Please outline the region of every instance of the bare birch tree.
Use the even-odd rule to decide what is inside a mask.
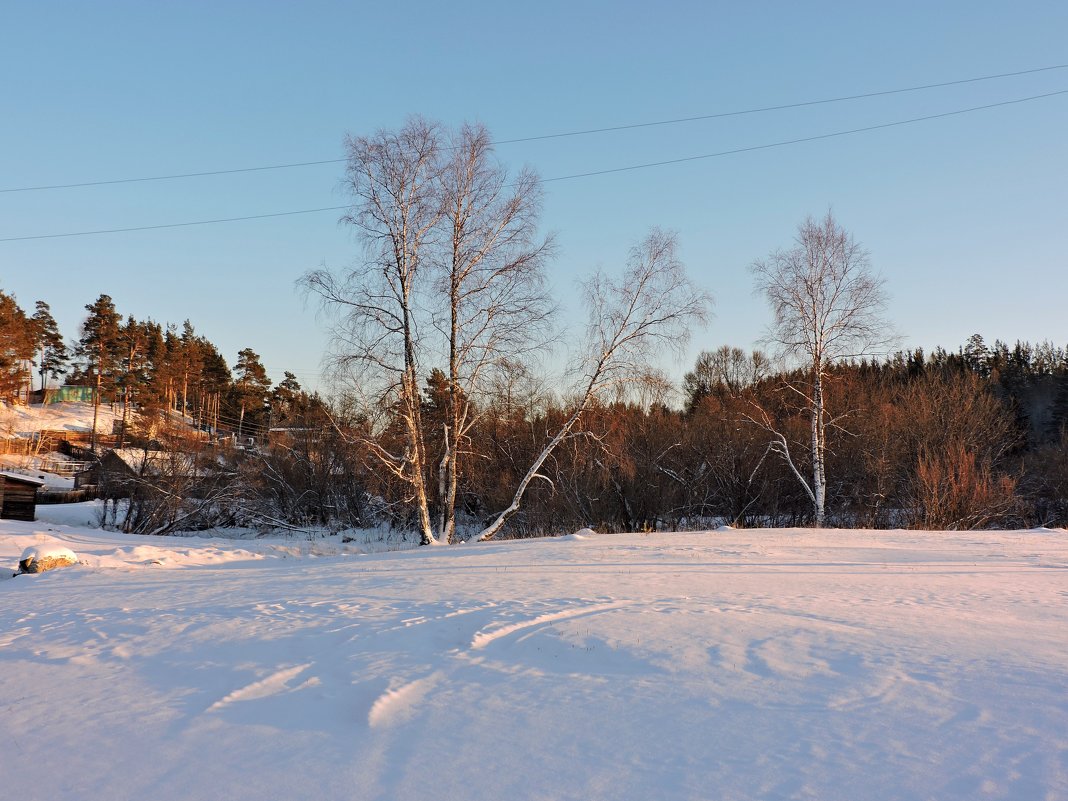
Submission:
[[[476,420],[474,401],[495,370],[514,363],[545,342],[552,307],[542,267],[551,250],[551,240],[537,235],[542,193],[537,175],[525,169],[509,182],[507,171],[493,159],[492,140],[482,125],[464,125],[453,138],[440,180],[443,216],[438,248],[442,296],[447,307],[443,326],[448,350],[448,390],[443,452],[438,467],[438,539],[447,544],[454,538],[457,491],[467,437]]]
[[[655,358],[667,353],[681,354],[688,341],[692,328],[707,323],[712,298],[690,281],[677,255],[677,242],[674,234],[655,229],[631,250],[626,269],[618,281],[599,271],[583,287],[589,318],[582,380],[574,409],[536,458],[520,482],[511,503],[474,540],[487,540],[498,534],[508,519],[520,509],[523,497],[530,484],[537,478],[548,479],[540,473],[545,462],[557,447],[573,434],[581,418],[596,400],[609,392],[656,379],[656,373],[649,367]]]
[[[766,412],[756,420],[773,435],[771,449],[781,455],[803,486],[812,503],[816,527],[824,525],[827,487],[826,462],[827,395],[825,381],[829,366],[837,360],[871,355],[889,345],[894,336],[883,316],[885,297],[882,279],[872,272],[868,253],[835,220],[829,212],[820,222],[808,217],[799,227],[794,248],[776,251],[751,266],[758,292],[765,296],[775,317],[766,338],[786,357],[800,361],[807,375],[807,387],[790,386],[802,396],[810,417],[811,480],[806,480],[792,459],[786,437],[774,428]]]
[[[352,369],[357,377],[356,384],[369,406],[391,410],[403,427],[403,450],[391,449],[373,435],[364,442],[379,464],[408,487],[423,545],[434,542],[425,478],[427,461],[422,433],[417,295],[429,277],[428,244],[442,217],[440,186],[441,136],[437,125],[412,117],[400,131],[381,131],[370,137],[346,137],[348,161],[344,187],[352,199],[352,207],[342,220],[355,228],[364,245],[367,259],[339,276],[323,268],[304,275],[303,287],[320,297],[325,308],[337,313],[334,329],[334,358],[338,367]]]
[[[398,132],[381,132],[370,138],[348,138],[349,163],[345,185],[353,199],[353,208],[342,220],[354,226],[366,247],[368,261],[340,276],[323,269],[307,274],[302,283],[337,314],[333,350],[338,365],[355,369],[356,386],[371,424],[365,444],[378,462],[411,491],[407,500],[414,508],[422,543],[449,542],[454,538],[458,487],[469,432],[476,419],[476,400],[485,382],[502,364],[514,362],[543,342],[551,309],[543,268],[551,243],[536,234],[542,194],[537,176],[525,170],[512,180],[493,156],[491,137],[482,126],[464,126],[448,140],[437,126],[415,118]],[[437,358],[447,362],[447,402],[440,460],[437,465],[437,526],[431,519],[432,466],[422,412],[422,370]],[[404,444],[401,450],[389,444],[395,435],[399,426]]]

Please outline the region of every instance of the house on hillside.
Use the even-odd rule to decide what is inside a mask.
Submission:
[[[124,448],[106,451],[91,471],[77,477],[76,486],[86,486],[91,480],[100,497],[108,501],[128,498],[131,502],[131,509],[137,509],[139,514],[163,504],[176,510],[186,500],[220,497],[233,487],[235,472],[222,462],[218,455],[211,452],[199,454],[168,450],[156,450],[140,448]]]
[[[108,449],[95,463],[75,476],[75,489],[91,486],[108,485],[114,488],[132,485],[139,479],[189,479],[196,475],[196,459],[192,454],[137,448]]]
[[[37,490],[46,483],[42,480],[9,471],[0,471],[0,518],[31,521],[35,520],[35,511]]]
[[[47,397],[47,403],[74,402],[93,403],[93,386],[71,385],[65,385],[58,388],[48,390]]]

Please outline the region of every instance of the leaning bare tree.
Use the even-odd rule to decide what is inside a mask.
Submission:
[[[581,418],[597,399],[612,391],[657,380],[650,364],[665,352],[681,353],[689,339],[691,329],[707,322],[712,298],[690,281],[676,253],[677,245],[675,235],[655,229],[631,251],[626,270],[617,282],[600,271],[585,284],[584,291],[589,317],[582,381],[577,403],[569,416],[535,459],[518,486],[512,501],[475,539],[484,540],[494,537],[520,508],[525,491],[536,478],[546,478],[539,472],[554,450],[573,433]]]
[[[399,131],[381,131],[370,137],[346,137],[348,163],[344,186],[352,199],[352,209],[341,219],[355,228],[366,249],[367,259],[339,276],[323,268],[309,273],[301,280],[305,288],[321,298],[324,308],[337,313],[334,329],[334,356],[338,367],[351,369],[357,376],[354,386],[362,393],[369,409],[385,412],[384,418],[399,420],[401,448],[391,447],[387,439],[371,436],[363,443],[383,468],[394,474],[409,491],[423,545],[434,542],[425,477],[427,461],[422,429],[419,364],[418,293],[430,278],[431,264],[426,258],[428,243],[443,216],[440,188],[441,158],[440,133],[436,125],[414,117]]]
[[[780,454],[803,486],[812,503],[816,527],[824,525],[827,487],[826,464],[827,395],[826,378],[829,366],[836,360],[870,355],[886,347],[893,337],[883,316],[885,297],[882,279],[872,272],[868,253],[835,220],[829,212],[820,222],[808,217],[799,227],[794,248],[776,251],[751,266],[758,292],[765,296],[775,317],[766,338],[786,357],[800,361],[807,376],[806,386],[790,386],[802,396],[810,420],[811,481],[806,480],[791,457],[788,441],[762,409],[757,422],[769,430],[773,438],[769,449]]]

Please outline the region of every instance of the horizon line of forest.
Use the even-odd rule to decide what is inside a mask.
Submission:
[[[1068,349],[1046,342],[987,343],[976,333],[954,351],[917,349],[836,364],[828,375],[838,409],[848,410],[832,429],[829,463],[829,524],[853,527],[971,528],[1068,524]],[[726,346],[701,352],[679,386],[651,385],[636,395],[605,400],[588,410],[581,431],[542,468],[546,480],[531,488],[527,506],[508,529],[513,537],[591,526],[604,531],[690,528],[725,523],[737,526],[811,524],[812,506],[783,461],[768,458],[769,433],[753,412],[766,409],[791,442],[803,443],[808,425],[802,401],[783,387],[803,377],[798,370],[777,369],[765,353]],[[297,432],[284,441],[237,457],[257,468],[229,466],[247,486],[235,496],[240,502],[190,525],[219,522],[335,526],[388,524],[400,530],[413,525],[402,487],[385,477],[356,445],[358,437],[337,434],[361,425],[358,414],[304,392],[291,374],[272,388],[251,350],[241,352],[235,377],[216,347],[186,322],[182,329],[115,316],[111,369],[101,369],[101,403],[125,404],[143,420],[167,410],[236,430],[243,402],[246,433],[264,435],[269,421]],[[461,519],[480,524],[493,509],[507,505],[509,488],[569,410],[568,400],[526,373],[486,399],[474,439],[491,444],[464,474],[460,494]],[[92,387],[96,375],[80,341],[59,360],[42,359],[43,340],[36,340],[32,357],[12,344],[16,328],[23,337],[33,318],[0,313],[0,399],[10,402],[24,395],[27,365],[72,366],[67,375]],[[446,392],[442,370],[432,369],[422,389],[425,432],[437,457]],[[195,445],[173,430],[155,443],[186,451]],[[90,317],[114,313],[105,294],[86,307]],[[14,298],[0,291],[0,308],[14,306]],[[142,423],[129,426],[132,432],[150,430]],[[136,515],[126,527],[138,531]]]

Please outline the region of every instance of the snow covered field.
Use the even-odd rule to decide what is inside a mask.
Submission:
[[[83,564],[37,576],[0,579],[0,798],[213,801],[220,799],[636,799],[1020,799],[1026,801],[1068,800],[1068,535],[1064,531],[955,533],[764,530],[574,537],[364,555],[313,556],[309,543],[135,538],[74,525],[92,517],[86,507],[38,507],[44,521],[0,523],[0,566],[13,568],[28,545],[70,547]]]

